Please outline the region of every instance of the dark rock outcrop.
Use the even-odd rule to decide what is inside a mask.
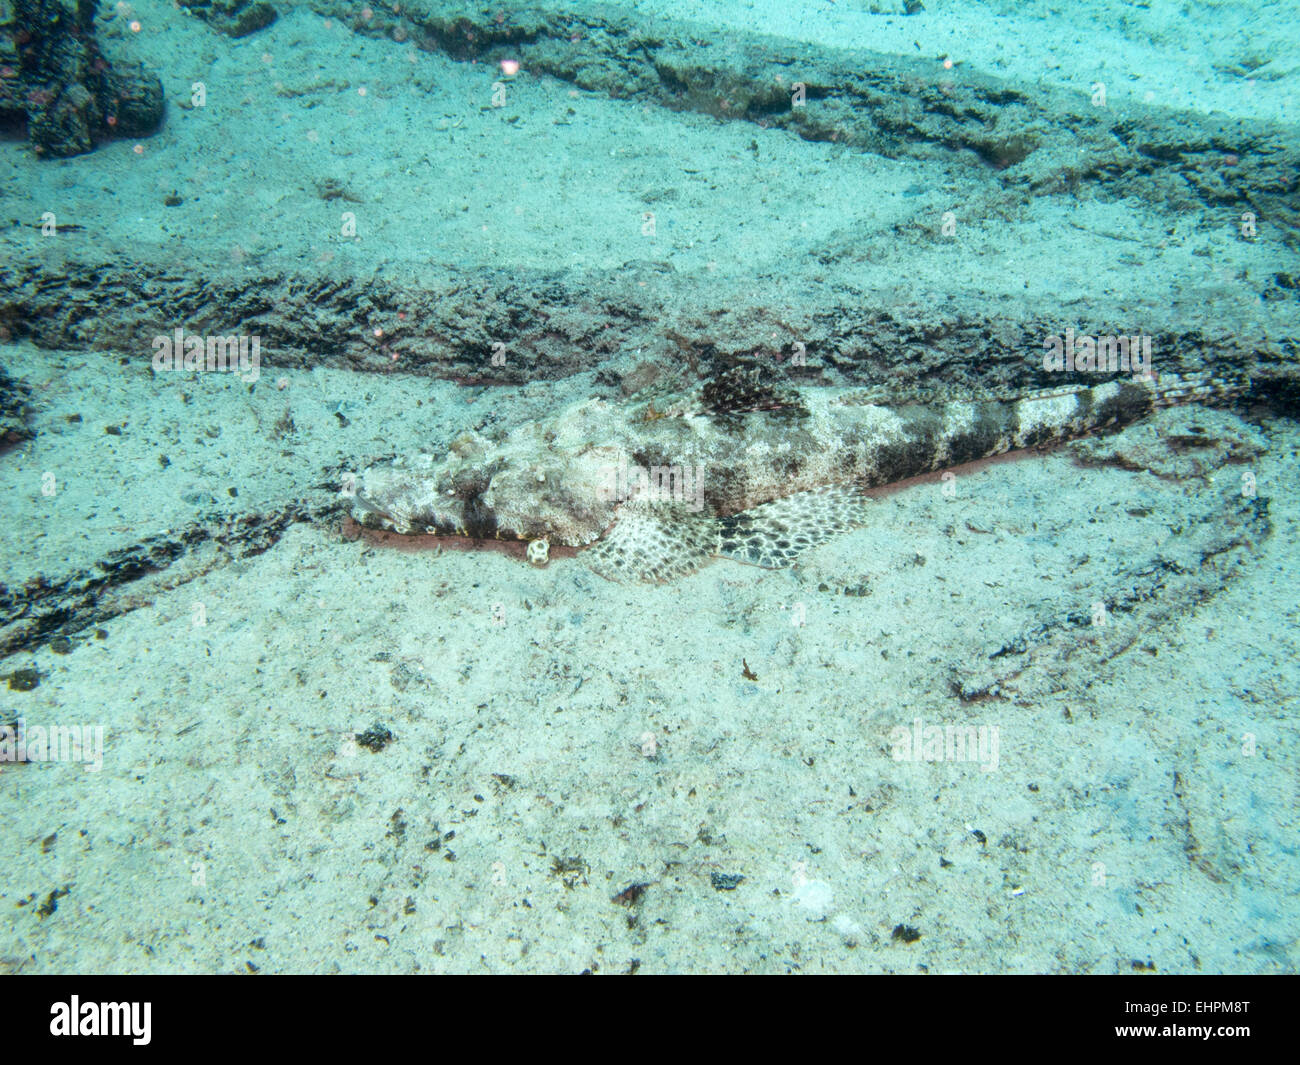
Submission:
[[[154,132],[162,120],[164,105],[161,82],[138,65],[111,66],[98,47],[93,24],[98,0],[0,0],[0,124],[11,130],[25,130],[36,154],[62,158],[92,151],[97,143],[115,136],[141,136]]]
[[[10,376],[3,367],[0,367],[0,454],[16,443],[30,438],[33,434],[28,424],[30,391],[24,383]]]
[[[182,6],[217,30],[233,38],[245,37],[272,24],[278,18],[275,8],[264,0],[178,0]]]

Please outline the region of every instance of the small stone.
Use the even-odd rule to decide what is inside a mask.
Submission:
[[[40,673],[34,668],[23,668],[9,673],[6,678],[9,690],[24,692],[33,690],[39,686],[40,680]]]

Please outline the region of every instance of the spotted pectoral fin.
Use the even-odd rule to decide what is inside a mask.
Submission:
[[[718,555],[769,568],[789,567],[801,553],[865,522],[864,498],[852,487],[839,486],[828,489],[804,492],[780,499],[720,520],[681,507],[632,502],[620,506],[617,519],[602,539],[582,553],[582,557],[598,575],[617,582],[664,582],[687,576]]]
[[[803,552],[865,522],[865,499],[851,486],[837,486],[829,489],[803,492],[755,507],[719,521],[715,553],[739,561],[770,568],[788,567]]]
[[[681,508],[648,504],[627,503],[619,508],[617,519],[601,540],[582,552],[582,558],[598,575],[617,582],[666,582],[692,573],[709,560],[715,533],[715,521],[710,517],[691,513]]]

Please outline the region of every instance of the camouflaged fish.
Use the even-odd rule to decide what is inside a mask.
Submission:
[[[352,496],[354,519],[371,528],[586,547],[579,556],[598,574],[617,581],[666,581],[685,575],[718,556],[771,568],[788,566],[803,552],[867,520],[865,490],[1020,449],[1046,446],[1131,424],[1164,405],[1221,399],[1236,390],[1210,379],[1139,378],[1032,393],[1014,401],[952,402],[934,406],[888,407],[874,404],[865,391],[819,387],[791,391],[767,382],[758,368],[740,366],[719,375],[694,393],[662,409],[585,400],[491,442],[471,431],[456,439],[445,456],[419,454],[364,471]]]

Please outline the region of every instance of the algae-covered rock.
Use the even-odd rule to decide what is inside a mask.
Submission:
[[[30,391],[24,383],[12,377],[0,365],[0,453],[22,440],[30,439],[33,434],[28,424]]]
[[[0,0],[0,124],[25,129],[37,155],[64,157],[90,152],[100,141],[116,136],[141,136],[154,132],[162,120],[164,107],[161,82],[138,66],[112,67],[101,52],[93,30],[97,0]]]
[[[180,0],[181,5],[219,31],[233,38],[243,37],[265,28],[275,22],[278,14],[272,5],[261,0]]]

